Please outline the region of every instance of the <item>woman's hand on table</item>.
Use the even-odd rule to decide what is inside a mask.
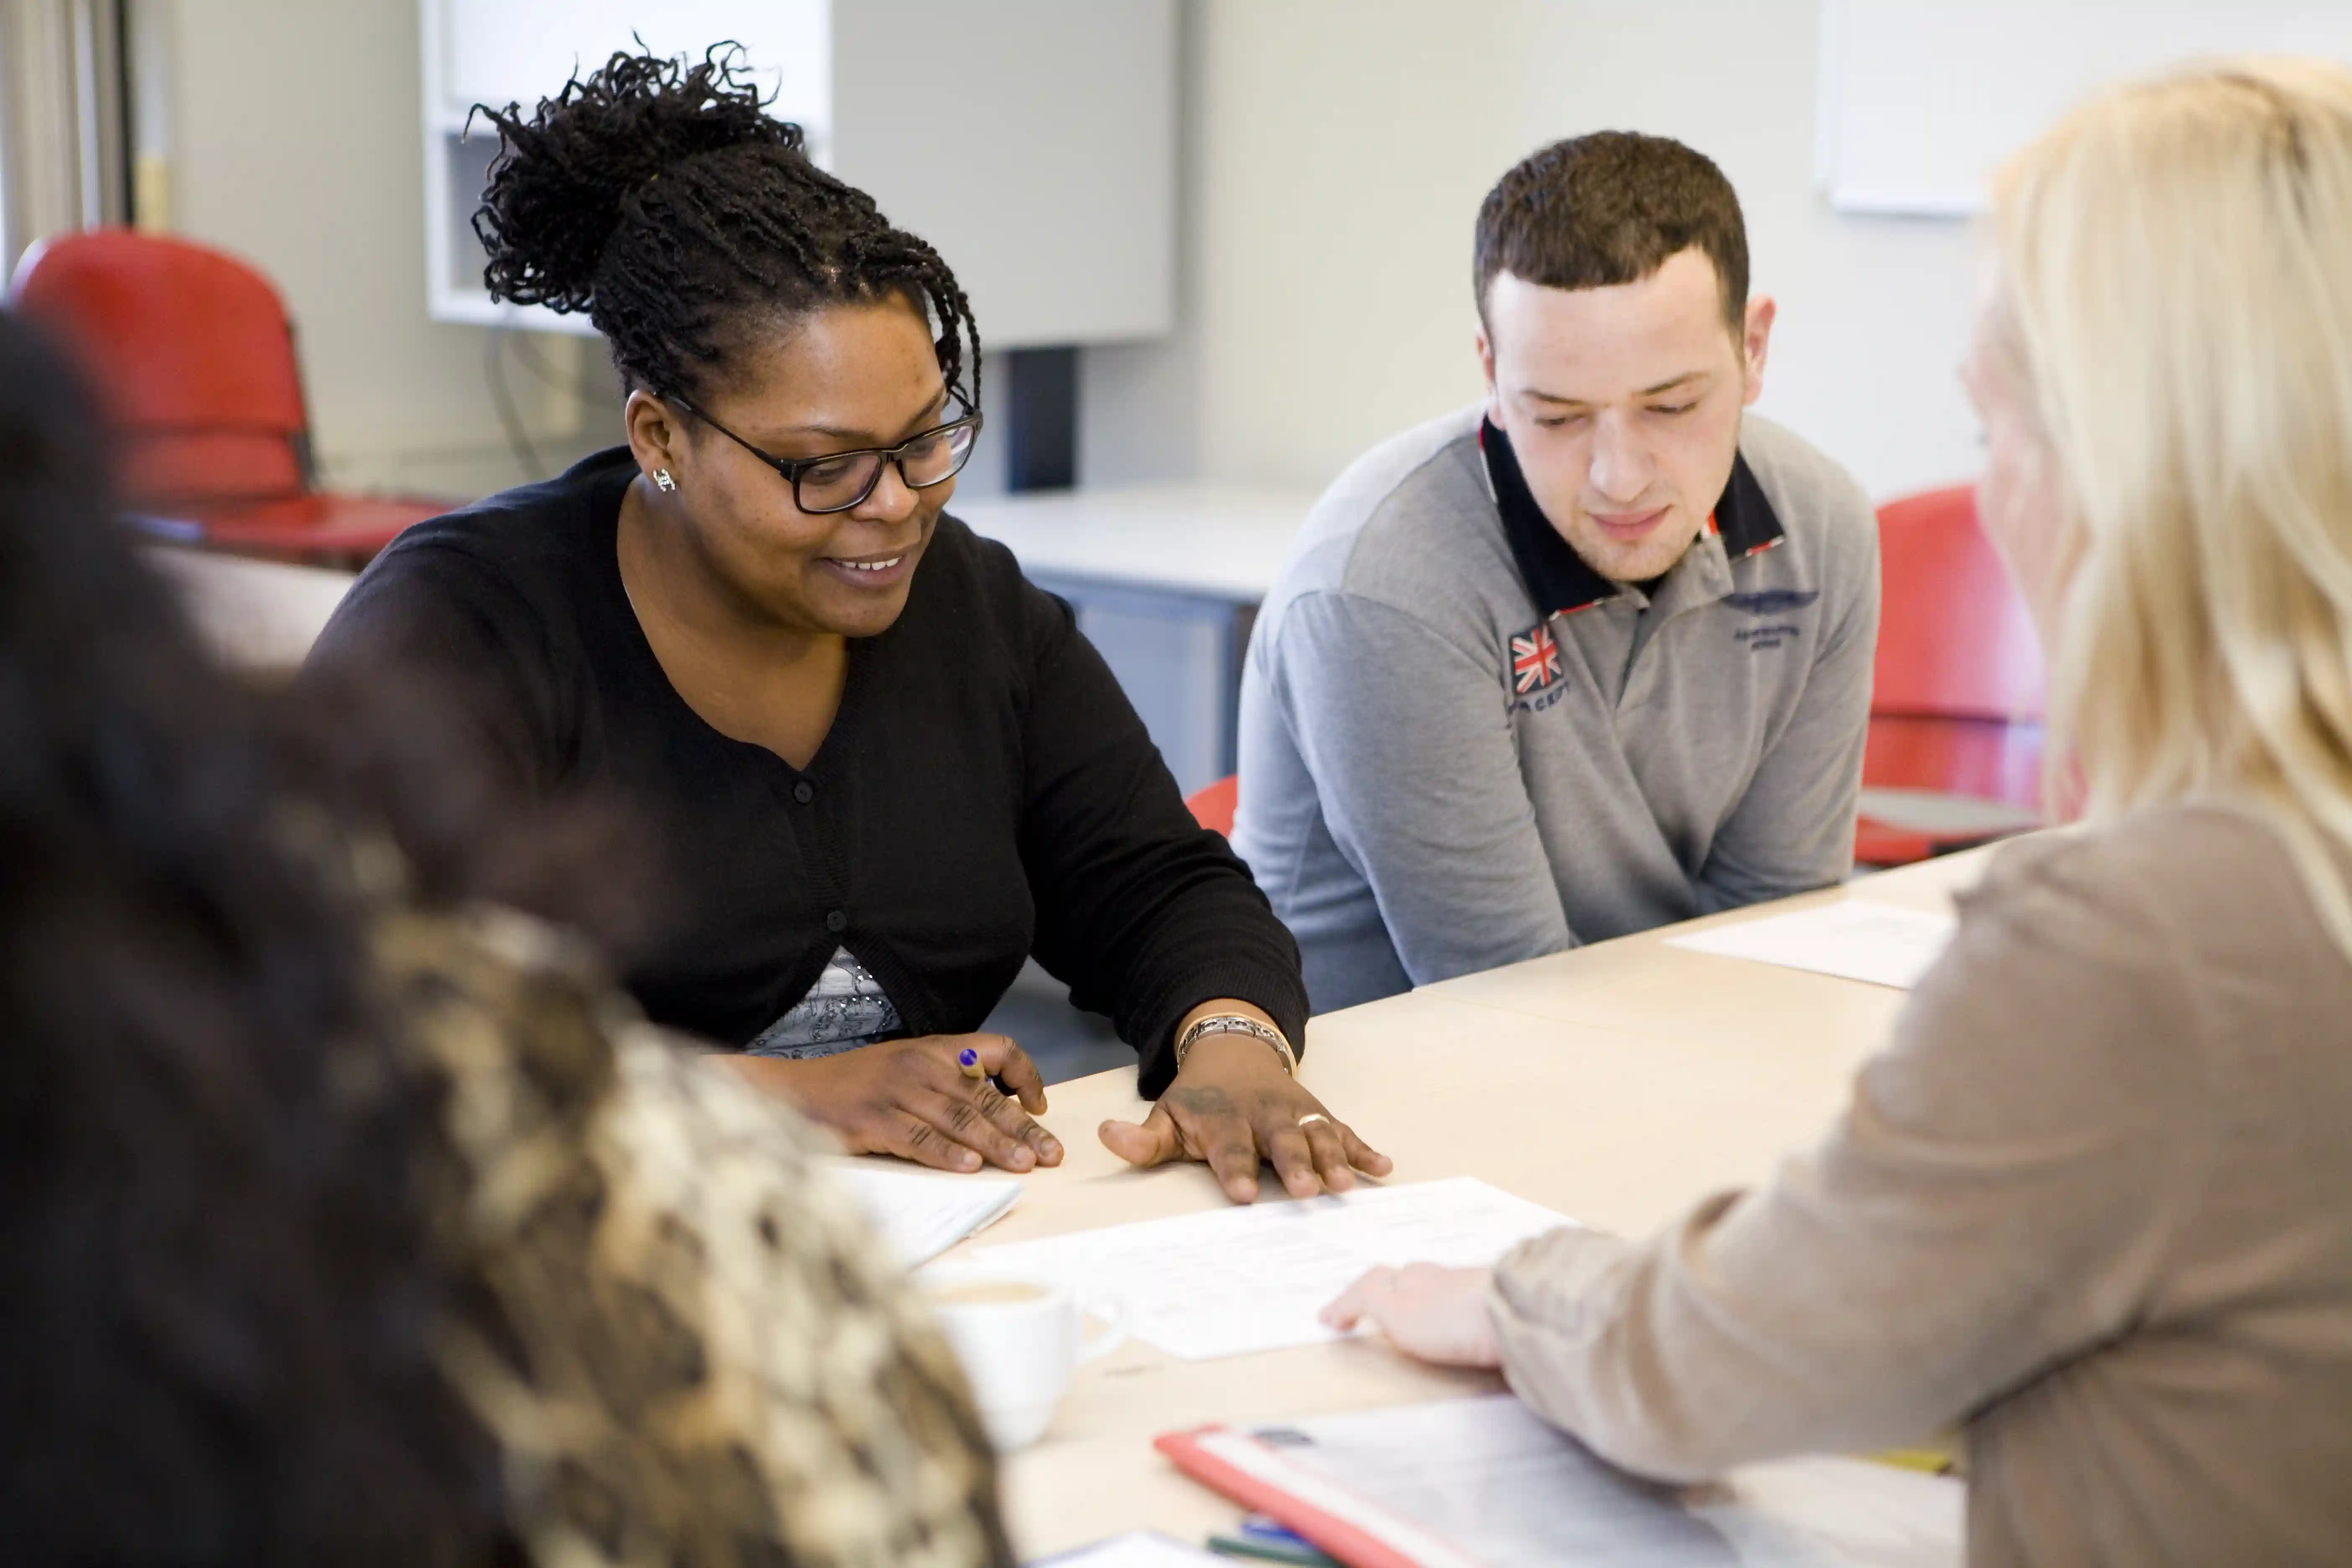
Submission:
[[[1377,1268],[1366,1274],[1318,1314],[1325,1326],[1349,1333],[1366,1321],[1376,1325],[1399,1350],[1414,1359],[1443,1365],[1493,1369],[1500,1365],[1499,1346],[1487,1307],[1491,1268],[1453,1268],[1416,1263],[1402,1268]]]
[[[1056,1139],[1030,1118],[1047,1109],[1044,1085],[1033,1060],[1015,1043],[1001,1035],[922,1037],[878,1043],[825,1058],[801,1059],[739,1056],[720,1058],[757,1085],[787,1100],[810,1119],[830,1129],[852,1153],[886,1152],[947,1171],[977,1172],[985,1163],[1016,1173],[1061,1163],[1064,1150]],[[963,1050],[971,1049],[988,1076],[967,1076],[957,1059]],[[1001,1080],[1017,1100],[999,1091],[991,1079]]]
[[[1375,1177],[1388,1174],[1393,1164],[1327,1111],[1321,1102],[1285,1070],[1280,1057],[1265,1043],[1245,1034],[1205,1036],[1191,1047],[1174,1080],[1141,1124],[1109,1120],[1098,1132],[1105,1146],[1133,1165],[1151,1166],[1179,1158],[1206,1162],[1231,1200],[1244,1205],[1255,1200],[1261,1160],[1273,1164],[1286,1191],[1297,1198],[1350,1188],[1356,1170]]]

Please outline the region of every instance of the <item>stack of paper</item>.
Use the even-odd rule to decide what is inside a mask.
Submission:
[[[1536,1417],[1509,1394],[1310,1418],[1249,1434],[1220,1429],[1163,1436],[1156,1446],[1188,1472],[1276,1517],[1355,1568],[1536,1568],[1569,1563],[1652,1568],[1717,1563],[1727,1568],[1956,1568],[1963,1557],[1964,1488],[1957,1482],[1852,1459],[1810,1458],[1741,1468],[1722,1482],[1680,1489],[1622,1472]]]
[[[1085,1300],[1124,1306],[1129,1331],[1176,1357],[1198,1361],[1340,1338],[1317,1321],[1318,1311],[1373,1266],[1424,1261],[1456,1266],[1490,1265],[1518,1241],[1574,1222],[1469,1177],[1309,1199],[1265,1203],[983,1248],[974,1258],[1069,1283]]]
[[[866,1211],[887,1244],[905,1267],[913,1268],[988,1226],[1010,1210],[1021,1194],[1019,1179],[925,1174],[865,1162],[841,1161],[829,1166]]]
[[[1849,900],[1811,910],[1738,922],[1666,940],[1666,945],[1814,972],[1907,990],[1931,967],[1951,939],[1957,925],[1953,916],[1859,900]]]

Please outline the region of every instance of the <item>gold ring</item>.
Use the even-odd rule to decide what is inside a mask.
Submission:
[[[1307,1113],[1298,1118],[1296,1125],[1303,1129],[1310,1123],[1319,1121],[1331,1125],[1331,1119],[1326,1114],[1318,1111]]]

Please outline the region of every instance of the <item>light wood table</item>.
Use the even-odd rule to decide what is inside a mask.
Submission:
[[[1422,994],[1528,1014],[1538,1017],[1682,1037],[1702,1033],[1729,1037],[1774,1053],[1824,1053],[1848,1068],[1881,1040],[1906,995],[1890,988],[1676,948],[1668,939],[1775,914],[1854,900],[1932,910],[1949,910],[1954,891],[1974,884],[1997,845],[1866,876],[1832,889],[1688,922],[1440,984]]]
[[[149,562],[177,589],[201,639],[215,656],[232,668],[268,675],[289,675],[299,668],[356,577],[355,573],[166,546],[153,546],[142,551]]]
[[[1303,1076],[1328,1105],[1397,1162],[1393,1183],[1471,1174],[1601,1228],[1637,1234],[1663,1224],[1710,1192],[1766,1178],[1781,1154],[1813,1139],[1843,1105],[1854,1067],[1881,1043],[1904,997],[1893,990],[1665,946],[1679,926],[1455,981],[1314,1020]],[[1213,1422],[1241,1424],[1495,1391],[1498,1379],[1407,1364],[1380,1342],[1358,1341],[1187,1363],[1135,1342],[1083,1370],[1046,1439],[1005,1463],[1005,1494],[1016,1551],[1024,1561],[1128,1530],[1151,1527],[1191,1541],[1233,1525],[1237,1510],[1170,1468],[1149,1446],[1158,1432]],[[1213,1208],[1224,1200],[1201,1166],[1131,1172],[1101,1147],[1095,1130],[1105,1117],[1141,1117],[1130,1070],[1057,1085],[1044,1120],[1069,1151],[1064,1166],[1030,1176],[1019,1206],[982,1238],[987,1245]],[[1986,851],[1975,851],[1789,901],[1714,918],[1713,924],[1853,896],[1934,909],[1980,873]],[[1261,1201],[1284,1201],[1269,1179]]]

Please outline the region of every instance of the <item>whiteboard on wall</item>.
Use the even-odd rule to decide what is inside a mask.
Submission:
[[[2200,58],[2248,54],[2311,55],[2352,63],[2352,0],[1823,0],[1816,139],[1817,179],[1837,208],[1847,212],[1958,216],[1979,211],[1999,163],[2076,102],[2103,85]]]

